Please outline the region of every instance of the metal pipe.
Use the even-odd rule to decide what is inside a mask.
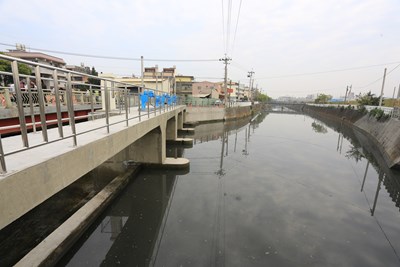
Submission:
[[[127,128],[129,126],[128,123],[129,119],[128,112],[128,91],[127,86],[125,86],[124,95],[124,100],[125,112],[126,124]]]
[[[36,127],[34,111],[32,95],[32,91],[30,86],[28,86],[28,94],[29,102],[31,117],[31,121],[33,125],[33,132],[36,133]],[[27,78],[27,84],[30,85],[30,78]]]
[[[27,134],[27,130],[24,111],[22,95],[20,85],[19,76],[18,65],[17,61],[14,60],[11,65],[12,69],[14,84],[16,93],[16,97],[19,119],[22,140],[24,147],[29,147],[28,137]]]
[[[72,90],[71,77],[71,73],[68,73],[67,76],[67,86],[66,90],[67,96],[67,103],[68,111],[70,122],[71,129],[73,136],[73,146],[77,146],[77,141],[75,123],[75,117],[73,105]]]
[[[44,142],[48,142],[48,138],[47,129],[46,119],[44,103],[44,98],[42,86],[41,81],[40,67],[38,66],[36,66],[35,71],[36,80],[36,84],[38,95],[39,108],[40,112],[41,126],[42,129],[41,129]]]
[[[106,120],[107,132],[108,133],[110,133],[109,122],[109,95],[107,86],[107,82],[105,80],[104,85],[105,101],[106,102],[105,105]]]
[[[57,118],[57,122],[59,135],[62,139],[64,136],[63,131],[62,118],[61,109],[60,96],[58,80],[58,74],[57,70],[55,70],[53,71],[54,89],[55,99]]]
[[[7,171],[5,160],[5,157],[2,143],[1,134],[0,135],[0,164],[1,162],[0,166],[1,170],[0,168],[0,173],[4,174],[4,173],[8,172]]]

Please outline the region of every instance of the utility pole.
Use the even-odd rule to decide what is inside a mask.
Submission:
[[[382,103],[384,88],[385,83],[386,71],[387,69],[385,67],[384,72],[382,87],[380,97],[379,103],[379,107],[383,106],[382,105]]]
[[[347,97],[348,91],[348,87],[347,85],[346,90],[344,101],[344,104],[346,104]]]
[[[229,63],[227,62],[233,59],[227,57],[225,53],[225,58],[219,59],[219,61],[224,61],[225,67],[224,85],[224,104],[226,108],[227,98],[227,66]]]
[[[252,92],[252,77],[255,72],[253,70],[248,72],[248,76],[246,76],[250,78],[249,85],[249,96],[251,100],[251,102],[253,101]]]
[[[141,58],[141,91],[140,89],[138,93],[142,93],[141,92],[144,88],[144,59],[142,55]]]

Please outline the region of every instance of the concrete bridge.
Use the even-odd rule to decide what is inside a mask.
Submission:
[[[21,100],[22,88],[15,82],[20,134],[0,139],[0,161],[1,165],[0,188],[0,230],[6,226],[107,160],[112,157],[119,157],[136,162],[161,165],[169,167],[187,167],[190,162],[186,159],[166,158],[166,142],[191,143],[192,139],[179,139],[177,135],[178,130],[182,130],[185,119],[186,106],[179,106],[173,102],[167,101],[156,105],[156,95],[165,95],[165,92],[153,91],[154,99],[147,98],[147,103],[141,102],[142,96],[146,89],[141,87],[139,92],[128,91],[131,84],[118,83],[108,79],[87,75],[101,81],[101,85],[97,88],[101,93],[101,100],[102,110],[80,117],[84,122],[76,123],[76,107],[73,100],[71,76],[74,72],[7,57],[0,56],[12,61],[13,72],[8,74],[13,76],[14,81],[18,81],[22,78],[40,80],[40,68],[48,68],[54,71],[55,102],[57,117],[55,121],[56,128],[49,128],[49,122],[45,117],[47,104],[43,99],[43,90],[38,83],[37,90],[39,101],[36,116],[40,117],[40,122],[29,123],[36,125],[37,131],[29,131],[25,120],[27,108]],[[58,90],[57,72],[64,72],[67,78],[64,82],[66,86],[66,102],[65,107],[68,111],[68,118],[61,117],[62,105]],[[35,76],[23,76],[18,74],[18,67],[21,63],[34,65]],[[88,101],[93,105],[92,99]]]

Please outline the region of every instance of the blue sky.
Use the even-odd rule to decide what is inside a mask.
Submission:
[[[370,90],[376,94],[380,92],[384,67],[391,71],[386,80],[385,96],[392,97],[394,86],[398,87],[400,83],[400,67],[393,69],[400,64],[400,1],[396,0],[304,0],[282,1],[264,0],[242,1],[238,25],[237,20],[240,0],[231,0],[231,23],[229,29],[227,24],[229,1],[137,0],[90,1],[74,0],[65,1],[49,0],[0,0],[2,19],[0,43],[9,44],[21,43],[29,47],[86,54],[121,57],[153,59],[219,59],[226,53],[233,59],[229,67],[229,79],[248,84],[247,72],[253,69],[256,85],[269,95],[275,97],[286,95],[305,96],[309,94],[326,93],[337,97],[344,94],[347,85],[352,85],[355,93],[364,93]],[[222,81],[224,67],[221,62],[152,62],[145,62],[145,66],[169,67],[175,64],[179,74],[195,76],[197,80]],[[123,75],[140,74],[140,62],[89,58],[48,53],[63,58],[69,64],[79,64],[94,65],[98,71]],[[364,68],[315,74],[328,71],[350,69],[356,67]],[[0,50],[7,50],[8,46],[0,45]],[[293,75],[305,73],[315,73],[306,75]]]

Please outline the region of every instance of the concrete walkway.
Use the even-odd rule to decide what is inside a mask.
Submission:
[[[7,156],[5,158],[7,173],[0,175],[0,180],[16,172],[38,164],[39,163],[77,148],[73,146],[72,131],[70,125],[63,125],[64,139],[59,138],[58,128],[48,129],[48,137],[49,143],[43,142],[42,131],[28,133],[28,139],[30,148],[24,150]],[[100,139],[108,135],[107,130],[105,117],[91,121],[76,123],[77,143],[78,147]],[[20,135],[7,137],[2,139],[3,150],[6,155],[13,152],[24,149],[22,139]],[[110,128],[110,134],[117,132],[126,128],[125,112],[120,115],[116,115],[109,118]],[[128,114],[129,126],[139,123],[138,112],[137,107],[132,107]],[[141,121],[148,121],[148,115],[142,111]],[[150,112],[150,118],[155,117],[154,110]],[[157,116],[161,112],[157,110]],[[89,131],[98,128],[97,130]]]

